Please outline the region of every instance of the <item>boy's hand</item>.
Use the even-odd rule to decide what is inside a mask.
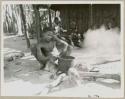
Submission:
[[[62,57],[67,55],[67,52],[66,51],[62,51],[59,56]]]

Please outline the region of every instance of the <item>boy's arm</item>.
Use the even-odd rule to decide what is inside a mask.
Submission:
[[[62,32],[67,32],[67,30],[66,30],[61,27],[62,28],[60,28]]]
[[[56,42],[64,45],[63,51],[66,51],[68,47],[68,43],[60,39],[55,35],[54,34],[54,38]]]

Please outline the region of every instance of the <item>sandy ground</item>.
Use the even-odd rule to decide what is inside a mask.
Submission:
[[[20,59],[15,60],[11,62],[4,61],[4,65],[5,71],[4,70],[5,84],[5,95],[8,96],[37,96],[56,96],[75,97],[116,97],[114,98],[123,96],[122,95],[121,89],[121,85],[119,81],[111,79],[98,79],[95,81],[83,80],[81,86],[77,86],[69,81],[67,79],[58,86],[51,90],[48,89],[49,88],[44,87],[53,81],[50,77],[51,73],[46,71],[40,70],[40,66],[36,59],[31,55],[30,50],[26,48],[26,41],[21,39],[23,38],[22,37],[14,36],[8,36],[10,37],[5,36],[4,39],[4,54],[5,56],[11,52],[20,51],[25,53],[25,56]],[[78,63],[86,64],[88,68],[97,67],[97,69],[101,72],[99,73],[117,74],[121,75],[121,61],[120,54],[118,53],[105,54],[96,50],[90,50],[85,48],[85,49],[74,48],[72,52],[72,56],[75,56],[76,58],[75,62]],[[114,62],[104,63],[107,61],[111,61],[114,60]],[[32,40],[31,40],[32,45],[36,41]],[[49,94],[45,93],[48,92],[48,90],[49,90]]]

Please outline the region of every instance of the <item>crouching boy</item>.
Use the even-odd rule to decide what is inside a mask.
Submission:
[[[32,46],[31,47],[31,51],[32,53],[39,62],[41,65],[41,69],[46,69],[46,70],[54,66],[54,69],[56,65],[55,62],[56,61],[58,57],[64,56],[68,56],[71,52],[71,47],[64,41],[60,39],[55,35],[54,35],[53,31],[49,28],[45,28],[43,31],[40,43],[36,44]],[[58,53],[59,51],[58,55],[55,55],[54,52],[55,50],[53,49],[57,48]],[[50,69],[49,71],[51,71]]]

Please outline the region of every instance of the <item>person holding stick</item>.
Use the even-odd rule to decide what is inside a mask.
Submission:
[[[31,47],[31,51],[32,53],[39,62],[41,65],[41,69],[47,69],[48,71],[48,67],[52,67],[49,65],[53,65],[56,66],[55,63],[55,62],[58,58],[59,57],[66,56],[70,55],[71,51],[71,49],[69,45],[64,41],[58,38],[56,34],[55,36],[54,33],[51,28],[46,27],[46,28],[43,29],[42,37],[40,43],[36,44],[32,46]],[[54,52],[54,48],[55,49],[57,48],[57,51],[59,52],[57,56]],[[59,45],[61,46],[59,47],[58,48],[56,46],[58,42],[58,46]]]

